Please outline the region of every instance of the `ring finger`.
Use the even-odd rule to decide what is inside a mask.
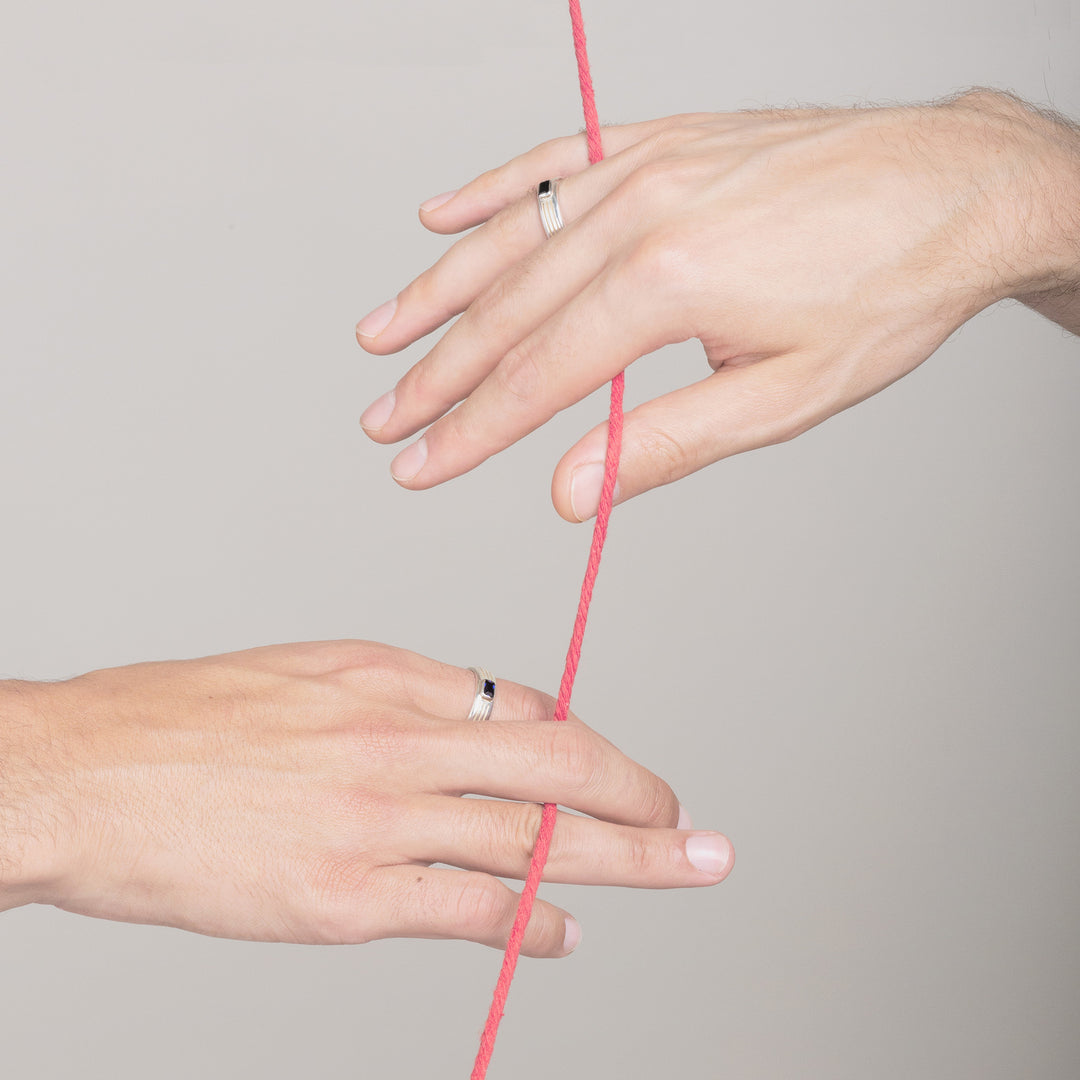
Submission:
[[[394,677],[386,689],[387,700],[399,701],[403,690],[407,693],[409,706],[426,716],[455,721],[466,721],[478,689],[476,676],[470,670],[403,650],[393,650]],[[495,690],[490,721],[498,723],[509,722],[536,723],[553,720],[556,699],[540,691],[498,676],[495,680]],[[567,722],[580,725],[581,721],[571,712]]]
[[[529,189],[475,230],[455,242],[436,263],[405,287],[393,300],[360,321],[357,326],[357,340],[365,350],[382,355],[398,351],[466,309],[508,269],[541,246],[545,238],[534,185],[529,185]],[[559,182],[558,201],[566,232],[641,164],[641,152],[633,147]]]

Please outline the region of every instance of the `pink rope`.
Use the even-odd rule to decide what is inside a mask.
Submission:
[[[604,477],[587,565],[553,719],[558,723],[568,718],[572,691],[578,669],[589,609],[610,519],[621,449],[624,377],[620,371],[612,381]],[[529,868],[471,1076],[471,1080],[485,1080],[508,995],[539,884],[547,861],[557,816],[556,804],[544,803],[540,828]],[[579,0],[568,0],[586,127],[589,161],[594,164],[603,158],[600,130],[586,46],[585,33]]]

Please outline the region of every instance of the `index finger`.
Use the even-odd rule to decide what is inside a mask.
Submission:
[[[437,420],[422,437],[401,451],[391,463],[391,475],[400,485],[415,490],[429,488],[465,473],[532,432],[561,411],[588,395],[643,355],[689,336],[681,324],[684,317],[645,270],[643,257],[635,256],[622,260],[596,277],[584,290],[506,353],[496,366],[458,407]]]

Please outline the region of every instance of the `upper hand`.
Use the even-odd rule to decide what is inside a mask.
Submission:
[[[668,343],[699,338],[713,374],[627,413],[616,501],[684,476],[727,455],[791,438],[910,372],[975,312],[1008,295],[1030,296],[1080,276],[1080,235],[1061,218],[1076,201],[1075,162],[1059,145],[1060,128],[1009,96],[984,90],[935,106],[696,114],[603,130],[606,160],[589,167],[583,136],[553,140],[463,186],[452,198],[420,213],[425,227],[444,234],[480,226],[358,327],[359,344],[372,353],[396,352],[463,311],[457,323],[361,419],[375,441],[396,442],[431,424],[423,438],[396,457],[391,471],[406,488],[426,488],[466,472],[600,386],[640,356]],[[553,475],[553,502],[564,518],[577,521],[596,513],[607,427],[600,424],[565,454]],[[545,241],[534,192],[539,180],[559,176],[563,231]]]

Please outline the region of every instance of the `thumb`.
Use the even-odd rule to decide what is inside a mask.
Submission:
[[[625,415],[622,448],[615,499],[619,503],[656,487],[676,481],[716,461],[744,451],[789,440],[820,422],[843,406],[829,408],[830,399],[820,385],[820,363],[807,356],[789,355],[774,357],[738,367],[723,367],[699,382],[640,405]],[[551,498],[558,513],[568,521],[579,522],[596,515],[603,474],[608,425],[604,423],[593,429],[564,456],[554,472]]]

